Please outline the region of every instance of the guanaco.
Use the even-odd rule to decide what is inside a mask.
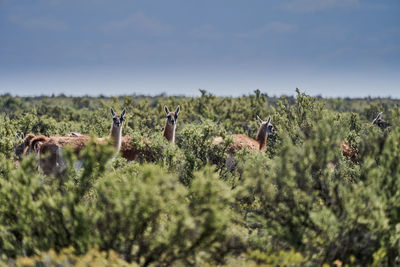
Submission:
[[[357,162],[357,158],[356,156],[358,152],[358,149],[355,149],[350,146],[345,139],[341,142],[341,146],[342,154],[348,158],[353,162],[355,163]],[[376,125],[377,126],[382,130],[386,129],[388,127],[392,125],[386,121],[382,119],[383,112],[379,112],[377,116],[372,122],[372,125]]]
[[[39,152],[40,159],[39,160],[39,165],[45,174],[56,173],[60,173],[64,171],[65,167],[65,163],[62,156],[63,152],[63,148],[66,146],[70,146],[74,151],[77,155],[85,147],[90,140],[90,136],[81,135],[77,136],[75,135],[73,136],[53,136],[41,141],[41,143],[36,145]],[[110,137],[113,141],[113,145],[115,149],[115,155],[119,153],[121,145],[122,126],[125,116],[126,110],[124,109],[120,115],[115,114],[114,110],[111,108],[111,113],[113,121],[110,132]],[[95,142],[101,143],[105,141],[105,138],[98,138]]]
[[[154,157],[153,153],[148,149],[143,150],[143,149],[139,150],[137,146],[131,142],[132,138],[129,136],[123,136],[121,146],[121,153],[122,157],[129,161],[133,161],[142,160],[141,157],[142,156],[146,159],[150,159]],[[175,139],[175,134],[177,119],[179,115],[180,109],[179,104],[175,112],[170,112],[167,106],[163,106],[167,117],[164,128],[163,135],[168,141],[174,143]],[[143,137],[140,142],[144,142],[147,145],[151,144],[151,141],[148,139]]]
[[[275,135],[275,129],[271,122],[271,116],[268,117],[267,121],[261,120],[257,114],[257,119],[260,124],[260,126],[257,134],[256,139],[251,138],[243,134],[236,134],[232,135],[233,141],[229,147],[229,153],[233,153],[238,150],[246,149],[253,150],[259,150],[263,151],[266,147],[266,142],[269,135]],[[222,137],[216,137],[211,144],[216,145],[220,145],[223,141]]]
[[[169,142],[174,143],[175,141],[175,133],[177,121],[180,110],[180,106],[178,104],[178,106],[175,111],[176,112],[170,112],[167,106],[164,106],[164,110],[166,114],[166,118],[167,117],[163,133],[163,135]]]

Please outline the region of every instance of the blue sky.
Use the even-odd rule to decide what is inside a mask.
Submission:
[[[293,94],[296,87],[312,95],[335,96],[390,96],[400,98],[400,0],[254,0],[248,1],[226,0],[163,0],[136,1],[132,0],[0,0],[0,93],[8,92],[19,95],[59,94],[80,95],[160,94],[164,92],[170,95],[183,94],[197,96],[199,87],[217,95],[236,95],[248,94],[257,88],[270,95]]]

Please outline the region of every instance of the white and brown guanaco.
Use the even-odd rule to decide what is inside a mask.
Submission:
[[[170,112],[167,106],[164,106],[164,110],[166,114],[166,118],[167,117],[163,133],[163,135],[169,142],[174,143],[175,141],[175,134],[177,121],[180,110],[180,106],[178,104],[178,106],[174,112]]]
[[[129,136],[123,136],[121,146],[121,153],[122,157],[129,161],[133,161],[146,159],[150,159],[154,157],[153,152],[149,149],[143,149],[139,150],[135,144],[132,144],[132,138]],[[177,121],[179,115],[180,109],[179,104],[175,112],[170,112],[167,106],[164,106],[164,110],[166,114],[167,118],[165,124],[163,132],[163,136],[170,142],[175,143],[175,133]],[[140,141],[148,145],[152,143],[148,138],[142,137]]]
[[[35,139],[33,139],[31,145],[34,150],[38,150],[39,158],[39,165],[45,174],[49,174],[54,173],[59,174],[63,172],[65,168],[65,163],[62,156],[64,147],[68,146],[72,148],[77,155],[90,141],[90,136],[81,135],[75,136],[53,136],[42,139],[35,144],[32,143]],[[115,149],[115,155],[119,153],[121,145],[121,139],[122,127],[126,111],[125,108],[120,115],[115,114],[114,110],[111,107],[111,113],[113,121],[110,132],[110,136],[107,138],[97,138],[96,143],[104,143],[109,138],[111,138]]]
[[[267,121],[261,120],[257,114],[257,119],[260,124],[256,138],[256,139],[251,138],[243,134],[236,134],[232,135],[233,141],[229,147],[229,153],[233,153],[236,151],[244,149],[252,150],[256,151],[259,150],[263,151],[266,147],[266,142],[269,135],[275,134],[275,129],[271,122],[271,116],[268,117]],[[216,145],[220,145],[223,141],[222,137],[216,137],[211,144]]]

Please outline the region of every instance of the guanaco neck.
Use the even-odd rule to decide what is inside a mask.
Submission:
[[[112,124],[111,131],[111,137],[113,140],[113,145],[115,149],[115,153],[118,153],[120,149],[121,145],[122,126],[122,124],[118,127],[114,126],[114,124]]]
[[[164,129],[164,130],[163,134],[166,139],[170,142],[174,143],[175,141],[175,135],[176,123],[173,125],[168,124],[168,122],[166,122]]]
[[[266,148],[266,144],[267,136],[266,131],[264,129],[265,126],[263,125],[261,125],[258,131],[257,135],[256,140],[259,144],[259,148],[260,150],[264,150]]]

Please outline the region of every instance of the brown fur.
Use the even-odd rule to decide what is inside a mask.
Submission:
[[[89,143],[91,138],[89,136],[81,135],[74,135],[72,136],[54,136],[47,138],[39,143],[40,145],[38,146],[40,158],[39,161],[40,167],[44,172],[45,174],[54,173],[58,173],[64,170],[60,166],[63,162],[59,157],[60,149],[61,149],[67,146],[71,147],[78,156],[79,152]],[[110,132],[110,137],[106,138],[99,138],[95,141],[98,143],[102,143],[108,140],[108,138],[112,138],[114,146],[116,149],[116,153],[118,153],[120,148],[121,140],[122,123],[124,119],[125,109],[123,111],[120,115],[116,115],[113,109],[111,109],[111,113],[113,117],[113,121]]]
[[[79,155],[80,151],[84,149],[86,145],[90,142],[91,137],[83,135],[81,136],[55,136],[49,137],[42,141],[43,142],[38,142],[37,148],[40,156],[40,166],[43,170],[45,174],[56,173],[57,165],[57,153],[58,149],[62,149],[66,147],[66,146],[71,147],[76,155]],[[104,138],[100,138],[95,141],[98,143],[103,143],[108,139]]]
[[[139,154],[138,149],[130,143],[131,139],[131,137],[129,136],[123,136],[121,142],[121,146],[120,150],[122,157],[126,159],[128,161],[135,161],[137,158]]]
[[[148,149],[139,149],[136,145],[132,144],[131,139],[133,139],[129,136],[123,136],[121,142],[121,146],[120,150],[122,157],[126,159],[128,161],[134,161],[141,160],[141,157],[145,157],[143,158],[148,159],[152,157],[151,151]],[[141,141],[150,146],[151,142],[149,139],[143,137]]]
[[[40,146],[38,147],[40,156],[39,161],[40,169],[43,169],[44,174],[48,175],[52,173],[60,173],[64,170],[60,166],[60,160],[58,157],[58,150],[67,146],[71,147],[77,155],[85,146],[90,140],[89,136],[70,137],[66,136],[53,136],[48,138],[44,142],[40,143]]]
[[[47,141],[48,137],[44,136],[37,136],[31,140],[29,144],[28,151],[28,153],[35,153],[35,154],[39,153],[40,149],[40,147],[43,143]]]
[[[15,148],[15,153],[16,159],[21,159],[21,157],[26,155],[29,154],[29,145],[32,139],[36,137],[34,134],[30,133],[23,139],[22,143]]]
[[[232,135],[233,140],[231,144],[229,146],[228,152],[231,153],[244,149],[252,150],[255,151],[260,150],[261,144],[257,141],[243,134],[236,134]],[[213,141],[212,145],[221,145],[223,141],[222,137],[216,137]],[[265,144],[264,147],[265,149]]]
[[[142,137],[141,142],[145,144],[144,148],[139,148],[139,145],[133,144],[131,136],[123,136],[121,139],[121,145],[120,150],[122,157],[129,161],[143,161],[141,160],[151,161],[154,159],[154,155],[148,146],[152,143],[149,139]],[[174,142],[176,124],[178,116],[180,109],[179,105],[175,111],[176,112],[170,112],[166,106],[164,108],[167,117],[165,125],[163,132],[163,136],[170,142]]]
[[[264,124],[262,124],[259,129],[257,135],[256,140],[259,145],[258,149],[264,151],[266,148],[266,142],[267,138],[266,129],[264,129],[268,126]]]
[[[40,149],[43,147],[47,147],[56,146],[62,148],[66,147],[67,146],[71,147],[74,151],[74,152],[78,154],[86,145],[90,140],[90,138],[91,137],[82,135],[83,136],[75,136],[71,137],[67,136],[53,136],[46,139],[41,145]]]
[[[352,148],[344,139],[341,143],[341,148],[343,156],[347,157],[348,158],[353,162],[355,163],[357,161],[356,156],[357,152],[358,152],[357,150]]]
[[[40,146],[39,152],[40,151],[39,155],[40,155],[38,167],[42,170],[44,174],[48,175],[54,173],[58,173],[62,171],[64,171],[59,169],[57,165],[58,161],[57,155],[57,151],[59,148],[54,142],[50,140],[51,141],[45,142]]]
[[[36,136],[34,134],[30,133],[25,137],[24,142],[25,148],[28,147],[29,147],[31,140],[35,138]]]
[[[164,128],[163,135],[169,142],[174,142],[175,129],[175,125],[169,125],[167,122]]]
[[[257,134],[256,139],[251,138],[243,134],[236,134],[232,135],[233,141],[230,145],[228,152],[232,154],[233,153],[239,150],[246,149],[256,151],[260,150],[261,151],[265,151],[267,138],[268,137],[267,132],[270,134],[274,134],[275,132],[273,125],[268,122],[270,122],[270,118],[265,123],[257,116],[258,121],[260,122],[260,126]],[[213,140],[212,145],[221,145],[223,141],[222,137],[217,137]]]

